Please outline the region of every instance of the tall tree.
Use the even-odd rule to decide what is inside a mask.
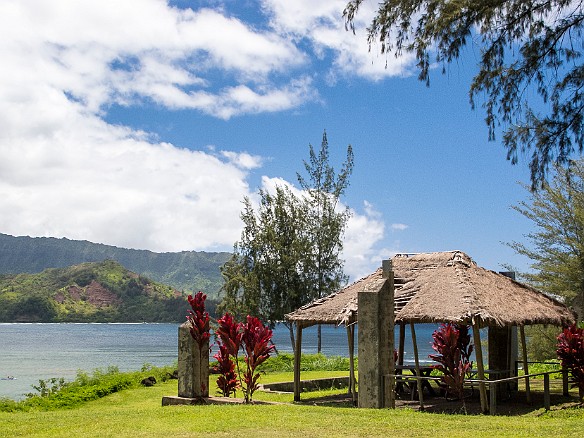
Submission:
[[[541,290],[564,297],[567,303],[575,308],[580,318],[584,318],[584,160],[573,161],[568,169],[558,168],[552,181],[544,184],[542,188],[536,192],[531,192],[529,201],[522,202],[514,209],[533,222],[537,230],[526,236],[530,245],[516,242],[510,244],[517,252],[531,258],[533,273],[524,274],[525,278]]]
[[[286,186],[277,186],[273,195],[264,190],[260,190],[260,204],[256,212],[249,198],[244,198],[244,209],[241,215],[244,225],[240,240],[235,244],[233,257],[221,268],[225,283],[223,289],[225,294],[220,310],[233,312],[241,321],[247,314],[257,316],[273,325],[278,321],[284,321],[284,315],[310,301],[309,283],[306,274],[307,266],[306,253],[310,250],[306,224],[307,217],[304,203]],[[294,346],[293,326],[289,325],[292,346]]]
[[[260,202],[256,211],[249,198],[245,198],[241,217],[244,224],[240,240],[234,245],[234,254],[222,268],[224,298],[218,310],[234,313],[241,321],[247,314],[258,316],[272,324],[284,320],[285,315],[312,300],[338,290],[346,280],[343,270],[343,261],[340,256],[343,246],[342,240],[349,214],[348,208],[341,208],[339,201],[349,184],[348,180],[353,168],[353,155],[351,145],[347,150],[347,158],[338,175],[330,164],[327,137],[324,131],[320,150],[316,152],[309,144],[309,161],[304,162],[308,178],[297,175],[304,194],[296,197],[288,186],[277,186],[274,195],[261,189],[259,193]],[[292,325],[288,325],[291,342],[294,349],[294,334]]]
[[[382,53],[393,53],[398,57],[404,52],[415,53],[420,79],[429,85],[430,71],[435,62],[442,65],[444,73],[446,65],[458,59],[468,41],[480,47],[479,69],[470,86],[469,96],[473,109],[478,98],[485,96],[486,122],[489,129],[489,139],[493,140],[498,126],[504,125],[503,143],[507,150],[507,157],[514,165],[518,160],[518,153],[531,152],[530,165],[532,188],[542,183],[551,163],[566,166],[574,153],[583,151],[584,81],[582,30],[584,19],[582,0],[385,0],[380,2],[375,16],[367,30],[370,48],[379,40]],[[348,27],[355,30],[355,19],[363,0],[351,0],[343,12]]]
[[[304,160],[304,165],[308,178],[306,179],[298,173],[297,177],[301,187],[306,193],[307,208],[309,217],[307,230],[312,244],[308,253],[309,274],[315,287],[314,298],[320,298],[338,290],[347,279],[343,272],[344,262],[340,255],[343,248],[343,236],[350,213],[348,208],[340,208],[340,199],[349,185],[349,178],[352,173],[354,160],[351,144],[347,148],[347,156],[338,175],[330,164],[329,155],[328,139],[325,131],[322,138],[321,147],[317,153],[309,143],[309,161]],[[319,324],[318,329],[317,351],[321,352],[321,328]]]

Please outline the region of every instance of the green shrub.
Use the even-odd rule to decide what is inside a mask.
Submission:
[[[116,367],[109,367],[105,370],[97,369],[91,375],[82,371],[78,372],[74,381],[66,382],[62,379],[53,378],[46,380],[40,380],[38,385],[32,385],[37,392],[27,394],[26,400],[18,401],[6,399],[0,399],[0,411],[13,412],[34,409],[48,410],[62,408],[72,408],[89,401],[97,399],[126,389],[138,387],[143,379],[151,376],[155,378],[157,382],[163,382],[170,379],[176,366],[154,367],[146,363],[140,371],[122,372]]]
[[[301,361],[301,371],[349,371],[349,360],[347,357],[335,356],[326,356],[322,353],[318,354],[302,354]],[[269,358],[261,367],[261,371],[284,372],[291,372],[294,368],[294,355],[290,353],[280,353],[277,355]],[[355,358],[355,367],[357,367],[357,361]]]

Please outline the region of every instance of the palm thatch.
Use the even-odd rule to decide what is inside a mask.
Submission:
[[[349,285],[337,292],[316,300],[290,313],[285,316],[288,321],[301,323],[305,327],[317,324],[323,324],[348,325],[354,322],[357,314],[358,306],[357,304],[358,292],[364,289],[370,283],[381,278],[382,273],[380,268],[376,272]]]
[[[504,275],[480,267],[467,255],[460,251],[440,252],[393,256],[392,263],[395,280],[395,302],[396,322],[436,323],[449,321],[470,324],[474,322],[482,326],[505,326],[539,324],[550,324],[560,326],[571,324],[575,319],[573,312],[561,303],[528,286],[522,284]],[[306,305],[286,316],[288,320],[306,326],[316,324],[348,324],[358,321],[357,294],[372,282],[382,277],[382,269],[378,270],[335,293]]]

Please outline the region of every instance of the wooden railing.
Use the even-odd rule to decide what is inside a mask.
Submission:
[[[504,383],[518,382],[520,380],[525,379],[526,383],[526,402],[530,405],[532,401],[530,387],[528,383],[529,379],[543,375],[544,385],[544,409],[549,410],[551,406],[550,387],[550,375],[557,374],[562,374],[563,385],[563,395],[568,397],[569,393],[568,372],[565,368],[560,370],[549,371],[497,379],[486,379],[482,380],[478,379],[465,379],[464,383],[471,386],[485,384],[489,389],[489,413],[495,416],[497,409],[497,388],[499,384]],[[390,374],[383,377],[390,379],[390,388],[396,388],[396,382],[401,382],[409,380],[422,381],[434,381],[441,382],[441,377],[421,376],[406,374]],[[418,394],[418,398],[420,405],[420,410],[424,409],[423,395]],[[417,386],[412,386],[414,392]],[[395,400],[395,394],[390,400]]]

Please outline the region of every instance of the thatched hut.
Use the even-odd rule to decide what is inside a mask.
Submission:
[[[496,327],[505,328],[517,326],[521,329],[524,357],[524,368],[527,368],[523,327],[532,324],[548,324],[562,326],[573,323],[575,319],[573,312],[556,300],[503,274],[481,268],[467,255],[460,251],[413,254],[398,254],[391,259],[395,285],[395,321],[400,327],[400,357],[403,358],[403,341],[404,325],[410,322],[413,333],[414,323],[431,323],[448,322],[465,323],[473,326],[479,379],[484,379],[479,329],[485,327]],[[367,285],[381,279],[383,275],[382,268],[335,293],[306,305],[286,316],[287,320],[297,324],[297,355],[301,350],[301,332],[303,328],[316,324],[334,324],[347,326],[349,339],[349,354],[352,359],[353,351],[354,325],[358,320],[357,296]]]

